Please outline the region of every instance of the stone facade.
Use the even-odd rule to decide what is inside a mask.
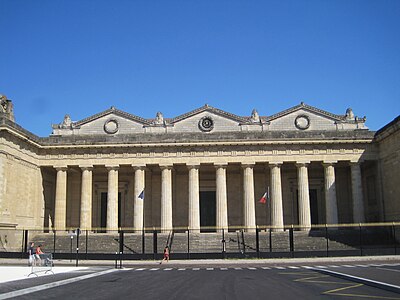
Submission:
[[[166,231],[172,228],[189,228],[197,232],[206,227],[227,228],[244,227],[251,231],[257,226],[273,226],[279,231],[282,226],[295,225],[307,231],[313,224],[328,224],[396,220],[399,209],[394,196],[398,194],[398,178],[393,167],[398,161],[398,130],[386,129],[377,136],[365,127],[365,118],[357,118],[349,108],[344,115],[336,115],[302,103],[272,116],[260,116],[255,109],[250,116],[238,116],[207,105],[177,117],[168,119],[158,112],[155,119],[146,119],[112,108],[77,122],[72,121],[68,114],[60,124],[53,125],[53,133],[48,137],[38,137],[19,126],[4,113],[0,115],[0,226],[41,229],[47,227],[58,229],[78,228],[102,231],[112,231],[121,227],[135,230],[156,227]],[[265,205],[258,200],[268,190],[270,198]]]
[[[384,205],[384,215],[385,221],[393,221],[398,222],[400,217],[400,146],[400,117],[398,117],[378,131],[376,135],[376,139],[379,145],[379,151],[380,155],[379,160],[379,167],[378,171],[380,174],[379,188],[375,190],[370,187],[366,192],[369,196],[371,205],[373,205],[378,197],[380,192]],[[376,174],[371,174],[366,179],[367,183],[374,180]]]

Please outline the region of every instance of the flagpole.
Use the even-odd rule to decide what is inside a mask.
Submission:
[[[271,205],[270,201],[271,203],[270,194],[270,188],[268,185],[267,190],[267,196],[268,206],[266,206],[269,211],[269,223],[270,227],[272,225],[271,214]]]

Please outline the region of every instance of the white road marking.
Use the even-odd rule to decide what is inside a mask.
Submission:
[[[95,273],[85,275],[72,278],[54,282],[24,289],[18,290],[11,292],[0,294],[0,299],[6,299],[13,298],[24,295],[56,287],[72,283],[91,278],[96,277],[117,271],[119,270],[115,269],[109,269],[111,270],[107,270]]]
[[[209,271],[214,270],[214,268],[207,268],[205,269]]]
[[[196,271],[200,270],[200,268],[192,268],[192,270]]]
[[[149,271],[155,271],[161,269],[159,268],[153,268],[149,269]]]
[[[351,278],[350,280],[363,283],[367,282],[369,284],[373,286],[383,286],[390,290],[395,292],[398,293],[400,292],[400,286],[395,285],[377,281],[361,277],[359,277],[343,273],[336,272],[329,270],[319,270],[319,272],[322,272],[326,274],[337,276],[344,278]]]
[[[186,268],[179,268],[178,271],[182,271],[186,270]]]
[[[145,268],[140,268],[136,269],[133,270],[137,271],[142,271],[147,269]]]
[[[309,269],[313,269],[313,267],[309,266],[302,266],[302,268]]]
[[[257,270],[257,268],[251,267],[246,268],[249,270]]]
[[[338,268],[340,266],[334,265],[329,265],[328,267],[334,268]]]
[[[342,265],[342,267],[352,268],[356,267],[353,265]]]
[[[294,269],[299,269],[299,267],[295,266],[290,266],[287,268]]]
[[[241,270],[243,269],[239,267],[237,267],[233,269],[237,270]]]
[[[400,272],[400,270],[393,269],[385,268],[378,267],[377,269],[386,270],[396,272]]]
[[[220,270],[228,270],[228,268],[220,268]]]
[[[320,266],[313,266],[317,268],[322,268],[323,269],[328,267],[324,266],[318,265]]]
[[[272,269],[269,267],[262,267],[262,269],[267,270]]]
[[[283,270],[287,268],[276,266],[278,267],[273,267],[276,269],[278,269]]]
[[[169,271],[173,269],[174,268],[166,268],[162,270],[166,271]]]

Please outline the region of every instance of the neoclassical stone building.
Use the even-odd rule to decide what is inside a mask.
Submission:
[[[399,144],[397,119],[376,140],[375,133],[367,129],[364,118],[356,117],[349,108],[344,115],[333,114],[303,103],[270,116],[261,116],[254,109],[250,116],[239,116],[207,105],[173,118],[165,118],[159,112],[154,119],[147,119],[119,110],[114,107],[76,122],[67,115],[61,123],[53,126],[53,133],[48,137],[38,137],[15,123],[11,101],[3,96],[0,117],[0,226],[11,228],[53,228],[61,230],[78,227],[95,231],[109,231],[121,228],[138,229],[156,227],[166,231],[172,228],[183,227],[197,231],[206,227],[225,228],[267,226],[281,227],[293,224],[307,230],[313,224],[359,223],[385,221],[388,215],[399,211],[399,206],[388,196],[387,201],[392,201],[391,213],[385,210],[384,188],[390,187],[399,196],[398,171],[382,169],[380,155],[390,156],[398,164]],[[270,199],[266,204],[259,203],[259,198],[269,190]]]

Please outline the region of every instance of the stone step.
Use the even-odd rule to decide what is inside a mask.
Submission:
[[[71,252],[71,240],[72,242],[72,252],[75,252],[77,245],[79,248],[80,252],[97,253],[114,253],[119,251],[119,234],[97,233],[91,233],[87,235],[83,233],[79,238],[79,246],[77,243],[77,237],[66,234],[56,234],[55,253],[67,253]],[[222,242],[222,233],[191,233],[189,236],[189,252],[194,253],[221,252],[223,247]],[[325,236],[325,231],[312,231],[308,232],[294,231],[294,251],[326,251],[327,243]],[[252,232],[226,232],[224,236],[225,238],[225,248],[227,252],[238,253],[242,251],[249,252],[256,252],[256,235]],[[360,235],[358,230],[329,230],[328,235],[329,235],[328,246],[330,250],[344,250],[359,249]],[[259,246],[261,251],[268,251],[270,248],[270,237],[272,242],[272,250],[285,252],[290,251],[289,236],[289,231],[268,233],[263,231],[259,233]],[[162,253],[164,248],[168,241],[168,237],[172,238],[171,251],[177,253],[187,253],[188,249],[188,236],[187,232],[179,232],[170,236],[168,233],[157,233],[157,253]],[[370,231],[364,230],[362,238],[363,247],[385,245],[391,245],[392,241],[389,232],[373,230]],[[141,233],[124,233],[124,253],[141,254],[143,250],[142,244],[143,240]],[[51,233],[41,233],[31,237],[36,245],[41,244],[46,252],[53,252],[54,244],[54,235]],[[146,233],[144,241],[145,243],[145,253],[153,253],[153,233]]]

